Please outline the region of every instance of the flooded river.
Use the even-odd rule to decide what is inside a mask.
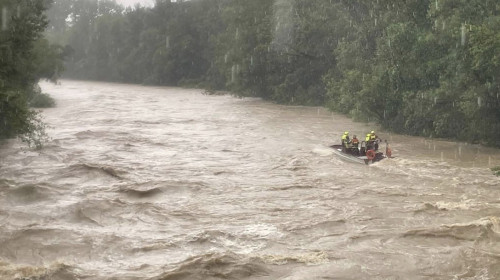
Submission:
[[[62,80],[61,86],[42,82],[41,87],[57,100],[57,107],[42,111],[52,140],[40,151],[30,150],[14,139],[0,146],[0,279],[326,279],[500,279],[500,178],[493,175],[489,168],[500,164],[500,151],[478,146],[377,132],[391,143],[394,157],[369,166],[342,161],[327,146],[338,142],[343,131],[363,135],[374,128],[320,108],[279,106],[256,99],[203,95],[201,90]]]

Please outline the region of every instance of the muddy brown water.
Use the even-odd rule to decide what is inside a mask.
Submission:
[[[361,135],[375,128],[319,108],[279,106],[258,99],[203,95],[201,90],[62,80],[60,86],[42,82],[41,87],[57,100],[57,108],[42,110],[51,140],[42,151],[30,150],[14,139],[0,146],[0,279],[500,279],[500,177],[494,176],[489,168],[500,164],[500,151],[479,146],[378,132],[380,137],[389,141],[396,157],[368,166],[342,161],[327,146],[338,142],[343,131]]]

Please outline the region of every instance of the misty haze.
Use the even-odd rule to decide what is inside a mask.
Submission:
[[[198,0],[184,1],[154,0],[0,0],[0,279],[92,279],[206,280],[215,279],[500,279],[500,35],[500,4],[495,0],[410,0],[402,1],[376,0]]]

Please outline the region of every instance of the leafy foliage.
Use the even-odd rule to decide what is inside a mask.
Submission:
[[[42,38],[47,22],[44,12],[48,7],[50,1],[40,0],[3,0],[0,4],[1,15],[0,28],[0,139],[9,138],[19,136],[22,140],[40,149],[42,142],[46,139],[45,126],[37,112],[28,108],[29,102],[40,93],[35,89],[40,78],[45,78],[55,80],[62,67],[62,59],[58,49],[52,46]]]
[[[490,169],[494,172],[494,173],[496,176],[500,176],[500,166],[497,166]]]
[[[45,93],[42,92],[40,87],[38,86],[39,85],[35,86],[33,97],[28,102],[30,107],[35,108],[48,108],[55,107],[56,103],[54,99],[49,95]]]
[[[191,85],[205,87],[210,91],[227,90],[242,96],[255,96],[285,104],[323,105],[363,121],[376,121],[389,130],[407,134],[450,138],[491,145],[500,147],[500,107],[498,74],[500,69],[500,6],[496,0],[376,0],[274,0],[212,0],[172,1],[158,0],[153,8],[136,7],[124,9],[113,1],[81,0],[58,1],[49,15],[54,22],[48,34],[54,41],[68,45],[73,54],[67,64],[69,77],[165,85]]]

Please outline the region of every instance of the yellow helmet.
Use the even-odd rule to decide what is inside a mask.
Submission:
[[[350,133],[347,131],[344,132],[345,136],[346,135]]]
[[[373,134],[376,132],[374,131],[369,132]]]

